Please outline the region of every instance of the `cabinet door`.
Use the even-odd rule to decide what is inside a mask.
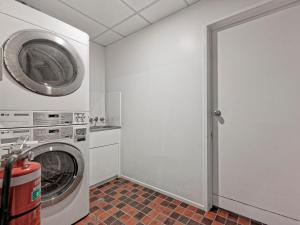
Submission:
[[[120,139],[121,131],[120,129],[113,129],[115,130],[110,130],[95,132],[90,132],[89,147],[92,148],[100,147],[101,146],[105,146],[109,145],[116,144],[120,143]]]
[[[113,177],[119,174],[119,144],[115,144],[113,145],[106,146],[90,149],[90,186],[94,185],[105,180]]]

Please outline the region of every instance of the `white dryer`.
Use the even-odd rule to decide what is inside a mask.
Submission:
[[[89,163],[88,134],[88,125],[85,124],[77,125],[56,126],[23,128],[18,128],[0,129],[0,147],[6,147],[17,142],[21,138],[28,137],[28,140],[31,144],[30,148],[33,156],[33,160],[39,162],[42,167],[41,189],[42,193],[42,209],[41,213],[43,225],[69,225],[74,223],[89,214],[89,188],[88,173]],[[0,154],[6,154],[3,150]]]
[[[0,105],[0,110],[31,111],[39,110],[48,111],[89,111],[89,40],[88,35],[62,22],[52,18],[33,9],[14,1],[6,1],[0,5],[0,18],[1,22],[0,39],[2,46],[1,53],[0,94],[1,98]]]

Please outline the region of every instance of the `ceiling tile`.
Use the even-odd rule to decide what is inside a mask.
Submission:
[[[134,14],[134,11],[129,8],[126,4],[119,0],[90,0],[86,1],[80,0],[60,0],[80,11],[99,22],[109,27],[111,27],[120,22],[126,18]]]
[[[198,2],[200,0],[187,0],[188,3],[191,4]]]
[[[24,2],[30,6],[35,8],[49,15],[69,24],[89,34],[91,38],[92,38],[104,32],[107,28],[100,24],[88,18],[67,6],[60,2],[55,0],[22,0],[22,2]]]
[[[145,17],[148,20],[152,22],[158,21],[159,20],[187,6],[187,4],[183,1],[185,0],[162,0],[158,2],[147,8],[141,12],[141,15]]]
[[[101,45],[106,46],[122,38],[122,36],[118,34],[117,33],[110,30],[109,30],[98,37],[94,39],[95,42]]]
[[[122,23],[112,29],[125,36],[126,36],[150,24],[147,22],[139,16],[137,15],[134,16],[128,19]]]
[[[156,0],[122,0],[128,4],[133,8],[138,11],[144,8],[152,3],[158,1]]]

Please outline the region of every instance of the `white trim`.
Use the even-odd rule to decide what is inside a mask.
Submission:
[[[203,31],[204,35],[203,36],[204,49],[203,54],[203,74],[204,74],[202,87],[204,92],[203,97],[204,108],[203,111],[203,124],[205,128],[203,131],[203,156],[204,160],[203,165],[203,173],[204,179],[203,186],[204,210],[209,211],[212,207],[212,187],[213,189],[212,182],[212,163],[210,163],[212,160],[212,144],[211,146],[212,139],[211,134],[212,130],[210,121],[212,121],[211,114],[211,103],[210,94],[207,94],[211,91],[210,82],[210,76],[206,75],[211,73],[208,65],[210,62],[210,56],[208,48],[210,38],[209,33],[207,27]]]
[[[247,217],[255,218],[255,220],[257,220],[267,224],[274,225],[299,225],[300,221],[281,215],[268,211],[258,208],[239,202],[219,196],[213,195],[213,200],[214,202],[218,202],[219,207],[224,208],[233,207],[235,212],[239,214],[239,215],[243,215]]]
[[[119,157],[118,160],[119,165],[117,166],[119,166],[118,171],[118,175],[120,178],[122,171],[122,155],[123,155],[121,150],[123,149],[121,147],[122,143],[122,136],[123,134],[121,128],[120,130],[120,134],[119,145],[118,154],[119,152],[118,157]]]
[[[264,3],[265,4],[260,4],[243,11],[240,12],[208,25],[208,26],[211,31],[215,31],[217,32],[245,23],[264,16],[269,15],[281,10],[292,7],[299,4],[299,0],[272,0]]]
[[[215,50],[212,39],[218,32],[250,21],[273,13],[299,4],[300,0],[270,0],[247,9],[210,24],[205,27],[204,33],[205,41],[204,39],[205,46],[205,50],[203,54],[204,58],[203,62],[204,70],[203,90],[204,94],[204,125],[206,128],[204,131],[204,147],[203,145],[204,153],[204,201],[205,209],[208,210],[212,207],[213,201],[213,195],[212,191],[213,187],[212,181],[213,177],[213,160],[212,156],[213,148],[213,143],[211,133],[213,131],[212,126],[213,118],[212,114],[213,108],[213,99],[215,98],[213,94],[213,82],[215,65],[216,61],[212,59],[213,51]],[[243,214],[237,207],[237,212]],[[279,224],[284,224],[288,225],[288,222]],[[253,218],[258,218],[254,214]],[[242,205],[238,206],[242,208]],[[271,224],[275,225],[276,223]]]
[[[168,192],[156,187],[143,182],[130,177],[124,175],[120,175],[120,178],[124,178],[125,179],[143,186],[151,189],[158,192],[174,198],[191,205],[201,209],[204,210],[205,210],[205,206],[199,203],[197,203],[193,201],[187,199],[178,195]]]
[[[27,183],[31,182],[41,177],[41,169],[38,169],[38,170],[32,173],[24,175],[25,176],[12,177],[11,180],[11,184],[10,186],[12,187],[21,185]],[[1,178],[0,181],[0,186],[2,187],[3,182],[3,178]]]
[[[112,177],[99,182],[88,187],[91,189],[92,189],[105,184],[114,180],[120,176],[116,175]]]

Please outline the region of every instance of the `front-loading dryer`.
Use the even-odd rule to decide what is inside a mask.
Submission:
[[[33,9],[13,1],[8,1],[0,6],[0,18],[1,22],[0,39],[0,43],[2,43],[1,54],[0,94],[1,98],[0,105],[0,110],[31,111],[39,110],[48,111],[89,111],[89,38],[86,34],[60,21],[54,19]],[[36,20],[37,14],[41,20]],[[65,31],[71,29],[72,33]]]
[[[33,160],[40,163],[42,167],[41,178],[42,205],[41,216],[42,225],[69,225],[74,223],[89,214],[89,198],[88,165],[89,161],[88,140],[88,125],[69,125],[67,126],[35,127],[29,128],[18,128],[0,129],[0,148],[6,148],[13,144],[18,143],[18,140],[25,139],[30,143],[29,146]],[[2,150],[0,154],[6,154]]]
[[[82,83],[84,75],[84,68],[82,60],[74,46],[67,41],[56,34],[47,31],[36,29],[30,30],[22,30],[17,32],[10,36],[4,44],[3,53],[4,64],[9,75],[23,87],[30,91],[41,95],[52,96],[65,96],[70,94],[79,89]]]

